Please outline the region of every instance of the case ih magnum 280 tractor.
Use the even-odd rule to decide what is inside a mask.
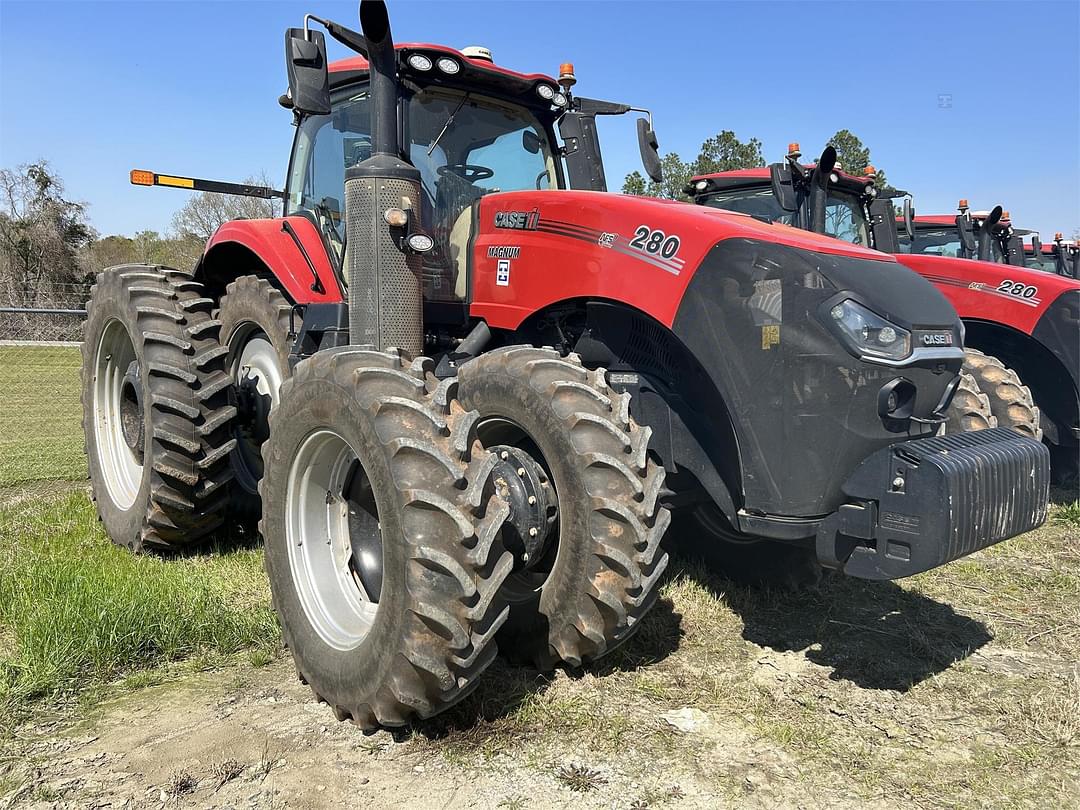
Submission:
[[[1008,212],[1002,213],[1000,207],[988,212],[968,212],[967,199],[959,202],[959,215],[914,216],[911,239],[902,229],[899,234],[900,250],[906,253],[941,255],[990,261],[1045,271],[1072,278],[1080,278],[1080,252],[1075,241],[1064,240],[1062,232],[1056,233],[1053,243],[1043,244],[1035,232],[1013,227]],[[1023,241],[1024,236],[1032,236],[1029,243]],[[989,228],[983,229],[983,223],[992,223]],[[982,238],[984,231],[989,238]]]
[[[892,200],[879,198],[871,177],[851,176],[835,168],[835,151],[828,146],[815,166],[800,164],[797,144],[793,144],[785,161],[766,168],[732,171],[693,178],[687,190],[700,205],[746,213],[764,220],[784,223],[895,254],[898,261],[930,281],[948,298],[964,322],[966,355],[960,389],[949,412],[949,432],[1007,426],[1033,437],[1045,439],[1053,453],[1055,470],[1064,479],[1076,472],[1080,441],[1080,288],[1079,281],[1006,264],[957,257],[993,257],[995,249],[1003,256],[1022,249],[1018,236],[1002,223],[1001,207],[974,219],[964,205],[958,216],[923,221],[912,217],[909,199],[904,203],[906,221],[898,235]]]
[[[298,124],[281,219],[231,222],[217,231],[192,275],[153,266],[121,266],[102,273],[90,302],[85,345],[85,426],[94,494],[108,534],[129,547],[177,547],[197,540],[261,497],[261,528],[275,609],[301,677],[341,716],[369,728],[433,715],[465,695],[500,648],[543,665],[596,660],[628,638],[654,601],[668,557],[660,545],[673,509],[712,504],[722,528],[715,542],[777,541],[815,550],[823,565],[880,580],[926,570],[1041,524],[1047,512],[1048,462],[1044,446],[1007,430],[935,437],[959,377],[961,325],[943,296],[891,258],[838,241],[705,208],[568,188],[604,186],[593,117],[628,108],[569,96],[573,70],[566,64],[559,80],[497,67],[486,53],[423,44],[393,46],[384,4],[363,2],[360,33],[318,20],[333,36],[364,55],[328,66],[322,34],[302,28],[286,33],[290,107]],[[275,192],[146,173],[137,182],[258,194]],[[651,129],[639,122],[648,166],[658,162]]]

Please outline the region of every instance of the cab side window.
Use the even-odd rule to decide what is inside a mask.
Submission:
[[[331,115],[307,117],[302,123],[295,142],[288,188],[287,215],[305,211],[312,213],[324,228],[332,232],[340,244],[344,239],[344,186],[345,170],[371,155],[370,114],[367,91],[365,89],[335,101]]]

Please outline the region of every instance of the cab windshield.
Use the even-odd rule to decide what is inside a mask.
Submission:
[[[862,203],[859,198],[851,194],[833,192],[828,195],[826,203],[825,220],[825,231],[827,235],[864,247],[871,247],[869,229]]]
[[[779,223],[792,226],[808,228],[810,222],[797,222],[795,213],[783,209],[777,201],[770,187],[762,188],[745,188],[716,191],[706,195],[702,201],[707,206],[746,214],[763,221]],[[825,216],[825,231],[827,235],[852,243],[870,247],[869,229],[861,202],[856,195],[833,191],[827,198]]]
[[[913,241],[908,239],[907,235],[901,230],[898,235],[900,252],[908,253],[934,255],[954,258],[960,256],[961,244],[959,233],[955,227],[944,226],[939,228],[916,228]]]
[[[712,192],[704,197],[703,204],[714,208],[742,213],[766,222],[777,222],[787,225],[796,225],[794,212],[785,211],[776,200],[770,188],[759,189],[751,188],[742,188]]]

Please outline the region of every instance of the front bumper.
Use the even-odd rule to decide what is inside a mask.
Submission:
[[[849,501],[823,521],[817,533],[817,551],[820,564],[859,578],[881,580],[899,578],[926,571],[1042,525],[1047,516],[1049,489],[1049,452],[1041,443],[1004,428],[906,441],[877,451],[860,464],[841,488]]]

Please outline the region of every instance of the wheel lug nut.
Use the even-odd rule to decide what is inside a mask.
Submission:
[[[530,558],[528,553],[523,553],[522,556],[522,562],[526,563],[528,562]]]
[[[537,501],[536,497],[531,495],[528,497],[528,501],[529,505],[535,505]]]
[[[522,466],[517,469],[517,473],[519,477],[524,477],[525,475],[525,470]]]
[[[500,453],[500,457],[502,460],[506,460],[509,456],[508,452],[504,450]]]
[[[530,537],[535,537],[538,533],[538,529],[535,527],[531,527],[528,532]]]

